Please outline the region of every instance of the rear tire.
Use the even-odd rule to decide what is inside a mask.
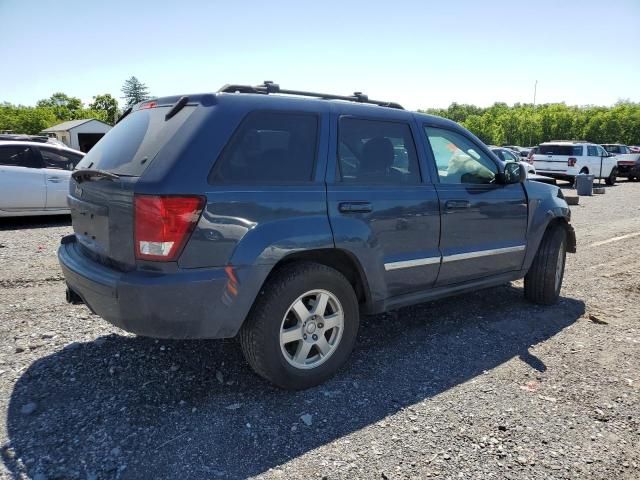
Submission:
[[[617,169],[615,168],[613,168],[609,176],[609,177],[606,178],[605,183],[610,186],[611,186],[615,185],[617,178]]]
[[[543,305],[551,305],[558,302],[565,268],[567,238],[566,231],[560,226],[554,226],[546,231],[532,264],[524,280],[524,295],[531,302]]]
[[[355,292],[346,278],[336,270],[321,264],[306,262],[285,266],[273,276],[263,288],[256,301],[240,332],[240,342],[246,360],[256,373],[281,388],[291,390],[306,389],[326,381],[346,362],[354,346],[359,324],[359,308]]]

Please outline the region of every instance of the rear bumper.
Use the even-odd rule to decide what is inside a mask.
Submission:
[[[143,271],[120,272],[96,262],[83,254],[74,238],[67,237],[59,247],[58,256],[68,287],[95,313],[114,325],[132,333],[148,337],[181,339],[194,338],[222,338],[234,336],[242,324],[269,271],[270,266],[257,266],[232,268],[182,269],[168,274]]]
[[[636,176],[636,177],[640,176],[640,165],[619,165],[617,166],[618,172],[618,176]]]

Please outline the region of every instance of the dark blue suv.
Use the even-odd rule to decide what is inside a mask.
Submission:
[[[563,277],[566,252],[576,251],[568,206],[558,188],[529,180],[518,163],[503,164],[480,140],[452,121],[404,110],[397,104],[370,100],[360,93],[345,97],[280,89],[275,83],[256,86],[228,85],[216,93],[161,98],[135,105],[84,158],[73,175],[68,198],[75,233],[63,239],[58,255],[68,285],[67,300],[85,304],[94,312],[124,330],[151,337],[181,339],[239,337],[246,359],[256,372],[282,388],[306,388],[326,380],[345,362],[354,346],[361,313],[372,314],[525,277],[525,297],[539,304],[557,302]]]

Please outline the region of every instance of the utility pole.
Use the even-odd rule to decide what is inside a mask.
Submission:
[[[537,89],[537,85],[538,81],[536,79],[534,85],[533,104],[533,113],[535,113],[536,99]],[[530,125],[530,136],[529,147],[532,147],[532,135],[533,125]]]

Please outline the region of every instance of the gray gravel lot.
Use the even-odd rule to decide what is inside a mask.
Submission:
[[[583,198],[572,214],[578,238],[578,253],[569,257],[561,304],[544,309],[522,300],[522,282],[363,319],[357,347],[348,365],[331,382],[307,391],[294,393],[277,390],[255,376],[248,368],[235,341],[159,341],[132,336],[104,322],[83,307],[64,303],[64,284],[55,254],[60,237],[71,231],[68,218],[1,221],[0,232],[0,478],[66,479],[215,478],[394,478],[640,479],[640,183],[622,182],[602,196]]]

